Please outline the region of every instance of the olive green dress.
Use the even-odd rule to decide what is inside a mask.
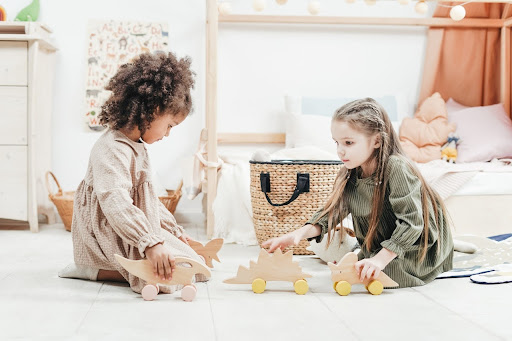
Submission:
[[[388,179],[383,209],[378,228],[382,233],[378,237],[375,250],[368,252],[364,247],[358,254],[359,259],[372,257],[384,247],[398,255],[382,270],[402,287],[407,287],[423,285],[433,280],[441,273],[452,269],[453,263],[453,241],[447,218],[443,214],[439,203],[434,203],[438,206],[439,225],[437,225],[432,204],[429,202],[429,233],[427,254],[423,261],[419,262],[418,253],[423,227],[423,217],[421,201],[421,182],[411,169],[406,160],[398,156],[390,156],[386,170]],[[368,230],[375,181],[372,177],[360,178],[352,174],[345,189],[349,214],[351,212],[355,235],[359,243],[362,246]],[[318,243],[327,232],[328,224],[327,216],[323,216],[318,223],[321,227],[321,234],[315,238]],[[307,223],[312,223],[322,212],[318,211]]]

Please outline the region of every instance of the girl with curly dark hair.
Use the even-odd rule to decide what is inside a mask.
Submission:
[[[173,216],[159,200],[152,185],[150,165],[145,144],[152,144],[169,135],[172,128],[180,124],[188,115],[192,107],[190,92],[194,85],[194,74],[190,69],[190,58],[179,59],[172,53],[142,54],[129,63],[122,65],[110,81],[106,89],[113,92],[102,108],[99,121],[109,128],[98,140],[92,149],[87,172],[75,195],[72,229],[75,263],[62,270],[59,276],[100,280],[113,280],[128,281],[133,291],[140,292],[146,283],[130,274],[113,258],[115,253],[134,260],[146,257],[152,263],[155,275],[163,279],[170,279],[173,273],[175,256],[187,257],[203,263],[203,259],[187,244],[190,238],[178,224]],[[172,287],[160,287],[161,292],[173,292]]]

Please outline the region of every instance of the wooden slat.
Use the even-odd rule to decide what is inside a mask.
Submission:
[[[256,144],[260,143],[285,144],[285,133],[219,133],[217,139],[219,143],[228,144],[243,144],[252,143]]]
[[[512,18],[508,18],[510,19],[505,20],[503,24],[504,27],[508,27],[512,26]]]
[[[506,19],[511,15],[512,5],[512,4],[508,3],[509,4],[506,4],[502,13],[502,19]]]
[[[209,162],[217,162],[218,157],[217,150],[217,48],[218,26],[218,13],[216,0],[207,0],[207,13],[206,38],[207,42],[206,55],[206,123],[207,145],[207,157]],[[209,167],[207,170],[207,227],[207,237],[212,238],[214,226],[213,203],[216,197],[217,181],[217,168]]]
[[[511,29],[508,27],[503,27],[501,30],[501,37],[500,76],[500,99],[507,113],[511,116],[510,105],[511,105],[510,100],[511,93],[510,82],[510,75],[511,69],[510,65],[511,61],[510,54],[511,53],[510,48],[510,33]]]
[[[322,24],[345,25],[378,25],[401,26],[416,26],[439,27],[453,27],[500,28],[503,26],[503,20],[499,19],[474,19],[468,18],[457,22],[449,18],[410,18],[354,17],[320,16],[285,16],[263,15],[219,15],[219,22],[234,23],[271,23],[294,24]]]

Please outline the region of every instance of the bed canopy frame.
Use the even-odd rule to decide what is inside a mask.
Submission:
[[[206,144],[208,167],[206,173],[206,183],[202,186],[206,196],[206,225],[208,238],[212,238],[214,226],[214,216],[212,208],[217,192],[217,180],[218,144],[259,144],[276,143],[285,144],[285,133],[217,133],[217,47],[219,23],[285,24],[344,25],[399,26],[418,26],[446,28],[501,28],[500,83],[500,100],[508,114],[511,115],[511,44],[512,12],[512,0],[473,0],[469,2],[504,3],[505,7],[501,19],[488,19],[466,18],[460,21],[455,21],[450,18],[399,18],[319,16],[244,15],[236,14],[223,15],[219,14],[217,0],[206,0],[207,11],[206,26],[206,116],[205,128],[201,134],[201,138]],[[469,1],[459,0],[453,0],[449,2],[467,3]]]

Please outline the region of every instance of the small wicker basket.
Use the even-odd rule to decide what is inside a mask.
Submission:
[[[71,231],[71,226],[73,213],[73,209],[74,191],[63,192],[61,187],[59,183],[54,174],[50,170],[46,174],[46,185],[49,195],[49,199],[54,203],[67,231]],[[58,193],[52,193],[49,181],[49,176],[50,174],[58,188]]]
[[[180,199],[182,195],[182,191],[183,181],[181,181],[177,189],[175,190],[166,190],[168,194],[167,196],[160,196],[159,198],[160,200],[169,211],[174,215],[177,206]]]

